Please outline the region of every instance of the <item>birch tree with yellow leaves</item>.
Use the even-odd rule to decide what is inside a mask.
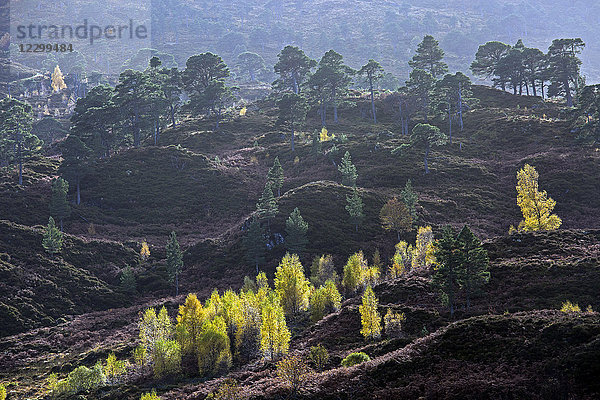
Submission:
[[[524,219],[518,224],[518,231],[557,230],[560,226],[562,221],[557,215],[552,213],[556,203],[553,199],[548,196],[547,191],[538,191],[538,181],[539,175],[533,166],[526,164],[517,174],[517,204],[521,209]]]

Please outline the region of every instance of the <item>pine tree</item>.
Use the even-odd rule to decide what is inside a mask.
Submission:
[[[357,186],[356,185],[356,181],[358,176],[356,166],[352,162],[350,154],[347,150],[338,167],[339,172],[342,174],[342,185],[353,187]]]
[[[305,98],[301,95],[293,93],[285,93],[277,103],[279,111],[277,121],[277,125],[287,125],[291,132],[291,149],[293,153],[295,150],[295,131],[301,127],[302,127],[305,121],[309,106]]]
[[[59,92],[59,91],[67,88],[67,86],[64,81],[64,77],[58,65],[57,64],[51,76],[51,87],[53,88],[54,92]]]
[[[174,282],[176,290],[176,296],[178,296],[179,284],[179,276],[183,268],[183,255],[180,249],[177,239],[175,231],[171,232],[169,240],[166,247],[167,267],[170,282]]]
[[[307,309],[309,304],[310,284],[306,278],[304,273],[304,269],[297,255],[287,253],[281,261],[276,270],[274,283],[276,292],[281,300],[281,304],[286,314],[291,316]]]
[[[551,85],[548,90],[548,96],[554,96],[564,94],[566,98],[568,107],[573,107],[572,85],[574,84],[576,89],[577,82],[579,77],[581,61],[577,55],[581,53],[586,44],[579,38],[574,39],[555,39],[549,48],[548,53],[548,68]]]
[[[483,247],[481,242],[468,227],[465,225],[459,233],[458,238],[462,255],[461,261],[462,263],[462,273],[459,279],[460,286],[465,290],[467,309],[469,311],[473,293],[477,292],[480,287],[489,282],[490,274],[488,270],[489,260],[487,252]]]
[[[553,199],[548,196],[546,191],[538,191],[538,179],[539,175],[533,166],[526,164],[517,174],[517,204],[521,209],[524,219],[519,224],[518,229],[524,231],[551,230],[555,230],[559,228],[562,222],[557,215],[552,213],[556,203]]]
[[[308,241],[306,235],[308,228],[308,223],[306,223],[302,217],[298,208],[295,208],[286,221],[286,248],[290,253],[299,255],[304,251]]]
[[[278,61],[274,66],[274,72],[279,75],[279,79],[275,83],[275,87],[281,90],[291,90],[293,94],[300,94],[301,85],[305,80],[311,69],[315,67],[317,63],[305,55],[303,51],[297,47],[288,45],[278,54]]]
[[[364,76],[366,82],[368,86],[370,92],[371,108],[374,123],[377,124],[376,111],[374,101],[374,91],[375,83],[383,77],[384,68],[376,61],[371,58],[366,65],[362,66],[358,73],[359,75]]]
[[[62,248],[63,240],[63,235],[61,231],[56,227],[54,219],[51,217],[49,217],[49,221],[43,236],[42,245],[46,251],[52,255],[54,255],[60,252]]]
[[[281,188],[283,184],[284,180],[284,175],[283,170],[278,157],[276,157],[273,166],[269,169],[267,177],[267,181],[273,189],[277,189],[277,196],[280,197],[281,195]]]
[[[278,206],[272,190],[271,186],[267,181],[264,191],[257,204],[257,209],[256,214],[259,221],[267,221],[268,228],[270,226],[270,220],[276,216],[278,212]]]
[[[378,299],[376,298],[371,286],[367,286],[362,298],[362,305],[358,307],[361,315],[361,320],[362,328],[360,332],[366,339],[379,339],[381,332],[381,317],[378,311]]]
[[[391,153],[401,153],[405,147],[418,146],[425,146],[425,152],[424,159],[425,173],[429,174],[428,162],[428,158],[431,148],[435,146],[440,146],[446,144],[447,140],[447,136],[436,127],[428,124],[417,124],[412,130],[410,138],[410,144],[404,144],[394,149]]]
[[[362,221],[364,217],[363,208],[364,204],[356,188],[354,188],[352,197],[348,196],[346,198],[347,204],[345,208],[349,214],[351,223],[355,225],[356,232],[358,232],[358,226]]]
[[[410,179],[406,182],[405,186],[401,192],[401,197],[403,202],[408,208],[412,218],[413,223],[416,222],[417,218],[416,210],[416,206],[418,202],[418,195],[413,189],[411,180]]]
[[[288,353],[289,343],[291,336],[289,329],[287,327],[283,309],[279,304],[277,297],[271,296],[266,302],[261,311],[260,346],[261,350],[266,358],[270,358],[272,360],[279,355]]]
[[[475,61],[473,61],[470,68],[474,75],[481,76],[489,79],[497,75],[497,69],[500,60],[507,55],[511,47],[510,45],[496,41],[492,41],[479,46],[478,50],[475,57]],[[504,82],[500,82],[501,90],[505,90]]]
[[[401,202],[395,197],[389,201],[380,209],[380,217],[383,228],[389,231],[396,231],[398,239],[399,241],[401,232],[409,231],[412,227],[412,218],[410,212],[405,204]]]
[[[417,69],[422,69],[427,71],[435,78],[444,75],[448,70],[448,66],[443,62],[444,52],[439,46],[438,41],[434,39],[434,37],[430,35],[426,35],[418,46],[416,53],[409,63],[410,67]]]
[[[40,151],[42,144],[38,137],[31,133],[32,125],[32,107],[27,103],[11,97],[6,97],[0,101],[0,154],[5,161],[17,160],[19,170],[18,181],[19,185],[23,185],[23,162],[28,156]]]
[[[136,287],[137,287],[135,275],[131,266],[127,265],[125,269],[121,273],[120,282],[122,290],[130,294],[134,294],[136,291]]]
[[[52,182],[52,189],[50,205],[50,214],[55,217],[59,220],[60,227],[61,233],[63,230],[63,219],[69,217],[71,212],[70,206],[67,200],[67,195],[69,188],[68,182],[63,179],[59,177]]]
[[[421,109],[425,121],[427,124],[430,107],[431,99],[435,86],[435,78],[428,72],[422,69],[415,69],[409,74],[409,79],[406,83],[406,87],[414,97],[417,104],[417,109]],[[408,134],[408,125],[405,130]]]
[[[259,265],[265,261],[265,250],[266,244],[264,232],[257,218],[254,217],[249,225],[244,241],[244,248],[245,246],[247,260],[255,266],[258,275]]]
[[[432,277],[432,285],[440,291],[442,303],[448,306],[450,310],[451,318],[455,310],[455,299],[459,288],[460,278],[464,273],[460,250],[460,244],[452,227],[447,226],[442,229],[442,236],[438,242],[434,252],[437,262],[435,266],[435,271]]]

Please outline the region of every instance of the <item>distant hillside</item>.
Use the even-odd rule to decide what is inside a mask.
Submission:
[[[479,45],[492,40],[498,40],[513,44],[522,38],[526,46],[539,48],[546,51],[552,40],[561,37],[582,37],[587,46],[583,54],[583,73],[588,76],[588,83],[600,81],[600,47],[596,40],[600,32],[597,17],[600,13],[600,5],[593,0],[578,1],[576,5],[567,2],[538,0],[520,1],[514,0],[496,3],[485,0],[472,1],[412,0],[397,1],[379,0],[359,1],[337,0],[312,0],[260,1],[252,2],[219,0],[215,1],[154,0],[153,5],[153,46],[175,55],[178,63],[183,66],[188,56],[208,50],[221,54],[229,65],[235,64],[237,55],[246,50],[256,52],[264,57],[270,71],[276,60],[277,53],[285,44],[294,44],[303,48],[309,56],[319,59],[330,48],[342,53],[351,67],[361,67],[370,57],[380,61],[385,68],[403,81],[408,77],[409,68],[407,63],[425,34],[433,34],[440,42],[451,70],[467,71]]]

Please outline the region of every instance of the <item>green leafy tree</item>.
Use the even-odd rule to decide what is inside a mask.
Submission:
[[[355,225],[356,232],[358,232],[358,227],[364,218],[364,214],[363,210],[364,206],[362,199],[359,194],[357,189],[354,188],[352,196],[346,196],[346,200],[347,204],[345,208],[348,213],[350,217],[350,222]]]
[[[338,171],[342,174],[342,185],[353,187],[357,186],[356,185],[356,181],[358,176],[356,166],[352,162],[350,152],[346,151],[338,167]]]
[[[69,183],[60,177],[52,181],[52,187],[50,205],[50,214],[58,219],[60,227],[61,233],[63,230],[63,219],[68,218],[71,213],[71,209],[69,204],[67,200],[67,195],[69,188]]]
[[[481,242],[477,236],[465,225],[458,235],[458,239],[462,256],[461,260],[462,264],[462,273],[459,279],[460,286],[465,290],[467,310],[469,310],[471,305],[471,298],[483,285],[488,283],[490,278],[490,272],[488,271],[489,261],[488,255]]]
[[[178,374],[181,370],[181,351],[179,343],[174,340],[157,340],[152,354],[153,372],[155,377],[160,378],[167,376]]]
[[[375,83],[383,77],[384,68],[376,61],[371,58],[358,72],[358,74],[364,77],[365,81],[368,86],[370,92],[371,108],[374,123],[377,124],[376,111],[374,101],[374,89]]]
[[[439,43],[432,35],[426,35],[421,43],[419,44],[415,54],[408,65],[414,69],[421,69],[430,73],[434,79],[445,74],[448,70],[447,64],[442,61],[444,57],[444,51],[439,47]]]
[[[276,157],[274,161],[273,165],[269,170],[267,176],[267,180],[271,185],[273,189],[277,189],[277,196],[280,197],[281,195],[281,188],[283,184],[284,180],[284,176],[283,169],[279,160],[279,157]]]
[[[201,375],[213,376],[230,368],[232,362],[232,358],[230,346],[230,340],[227,334],[226,323],[222,317],[218,316],[211,320],[209,320],[204,323],[198,342],[198,362]]]
[[[311,266],[311,283],[316,287],[323,285],[326,282],[330,280],[335,283],[339,282],[339,278],[334,265],[333,258],[331,255],[322,255],[320,256],[315,256],[315,257]]]
[[[61,231],[56,227],[54,219],[51,217],[49,217],[49,221],[43,236],[42,245],[46,251],[52,255],[54,255],[60,252],[62,248],[63,240],[63,235]]]
[[[316,62],[308,57],[302,50],[297,47],[288,45],[282,49],[278,56],[278,61],[274,67],[274,72],[280,76],[275,83],[276,87],[282,90],[290,90],[297,95],[300,93],[302,84],[306,79],[311,69],[316,66]]]
[[[264,190],[256,206],[257,207],[256,214],[259,221],[267,221],[268,228],[270,226],[270,220],[276,216],[278,212],[278,206],[272,190],[271,185],[267,182]]]
[[[361,322],[362,326],[361,333],[366,339],[376,339],[380,337],[381,333],[381,317],[378,311],[378,299],[376,298],[371,286],[367,286],[362,298],[362,305],[358,307],[361,317]]]
[[[521,209],[524,218],[519,224],[518,229],[525,231],[554,230],[559,228],[563,221],[555,214],[551,214],[557,202],[549,197],[546,191],[540,191],[538,183],[539,175],[533,166],[526,164],[517,174],[517,204]]]
[[[0,156],[7,165],[15,159],[18,164],[18,181],[19,185],[23,185],[23,161],[29,156],[39,151],[42,147],[42,143],[35,135],[31,133],[32,127],[31,105],[11,97],[6,97],[0,101]]]
[[[328,314],[339,310],[341,303],[341,296],[334,282],[329,279],[325,284],[312,292],[310,296],[310,303],[311,319],[315,322],[321,319]]]
[[[574,86],[578,83],[581,61],[578,56],[582,51],[586,44],[579,38],[573,39],[554,39],[548,51],[549,75],[551,84],[548,90],[548,95],[552,97],[563,94],[566,98],[568,107],[573,107],[573,98],[572,91]]]
[[[319,371],[323,370],[329,362],[330,357],[328,352],[326,348],[320,343],[316,346],[311,346],[309,358],[312,362],[316,370]]]
[[[366,260],[362,251],[355,253],[349,257],[344,267],[343,272],[342,285],[345,289],[347,295],[353,295],[363,283],[365,279],[365,272],[368,268],[367,260]]]
[[[304,124],[308,110],[308,105],[304,97],[295,93],[285,93],[277,103],[279,111],[277,122],[278,125],[287,125],[291,132],[291,146],[292,152],[295,151],[295,131],[298,129]]]
[[[304,269],[297,255],[287,253],[280,262],[275,273],[275,291],[281,300],[281,304],[286,314],[292,316],[297,314],[301,311],[307,310],[309,305],[310,285],[304,274]]]
[[[78,136],[70,134],[61,144],[61,147],[63,160],[59,168],[59,173],[65,177],[73,186],[74,183],[76,190],[76,203],[78,206],[81,202],[81,196],[80,191],[81,181],[85,176],[89,167],[89,159],[93,152]]]
[[[307,365],[303,357],[297,354],[289,355],[277,363],[277,375],[290,386],[291,391],[293,395],[297,394],[301,386],[308,376],[310,369]]]
[[[260,347],[265,357],[269,358],[272,360],[279,355],[288,353],[289,343],[291,336],[289,329],[287,327],[283,308],[279,304],[279,299],[275,296],[270,296],[262,307],[261,312]]]
[[[179,287],[179,276],[183,268],[183,255],[180,248],[175,231],[171,232],[169,240],[166,247],[167,266],[167,270],[169,275],[169,280],[175,283],[176,295],[178,295]]]
[[[408,147],[415,146],[424,146],[425,148],[424,162],[425,168],[425,173],[429,174],[428,161],[428,157],[432,147],[444,145],[447,141],[447,136],[436,127],[428,124],[417,124],[412,130]],[[407,147],[407,145],[403,145],[393,150],[393,153],[397,153],[401,152],[403,148]]]
[[[308,230],[308,223],[304,221],[298,208],[295,208],[286,221],[286,249],[291,253],[300,254],[305,250],[308,240],[306,235]]]
[[[249,225],[244,241],[244,246],[246,250],[246,256],[248,261],[255,265],[257,274],[259,269],[259,265],[265,261],[265,246],[266,248],[265,234],[258,219],[254,217]]]
[[[152,308],[149,308],[142,314],[138,323],[139,335],[141,345],[144,349],[149,362],[153,360],[158,341],[166,342],[172,339],[174,329],[170,318],[165,307],[163,305],[157,316],[156,309]]]
[[[146,393],[141,394],[140,400],[160,400],[160,398],[157,394],[155,390],[153,388],[152,392]]]
[[[400,195],[404,204],[407,206],[411,215],[413,223],[417,220],[416,207],[418,203],[418,195],[413,189],[411,180],[410,179],[406,182],[405,186],[402,190]]]
[[[400,240],[400,236],[401,232],[406,232],[411,230],[413,221],[409,209],[405,204],[394,197],[383,205],[380,211],[380,217],[383,228],[388,231],[396,231],[398,240]]]

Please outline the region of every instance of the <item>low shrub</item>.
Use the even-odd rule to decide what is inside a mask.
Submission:
[[[340,362],[343,367],[349,367],[360,364],[361,363],[366,362],[371,360],[369,356],[366,353],[362,352],[355,352],[350,354]]]

